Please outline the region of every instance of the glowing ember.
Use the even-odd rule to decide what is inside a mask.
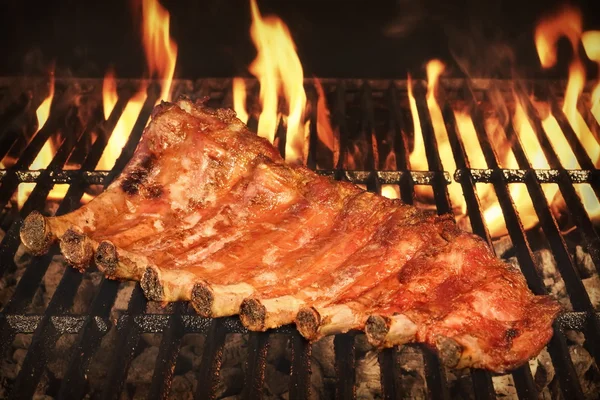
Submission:
[[[260,100],[262,108],[258,124],[258,134],[273,143],[279,120],[278,105],[279,94],[284,97],[288,110],[286,117],[287,124],[285,156],[287,162],[305,162],[304,145],[305,140],[304,123],[304,112],[306,104],[306,96],[303,85],[303,73],[302,66],[296,52],[296,48],[288,28],[282,20],[275,16],[262,17],[255,0],[251,0],[251,10],[252,16],[251,37],[257,49],[257,56],[249,68],[250,72],[257,77],[260,83]]]

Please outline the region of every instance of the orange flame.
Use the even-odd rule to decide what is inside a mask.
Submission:
[[[103,108],[105,120],[109,120],[108,119],[116,104],[118,100],[117,85],[113,69],[109,68],[106,73],[103,83],[103,87],[102,91],[103,95]]]
[[[336,166],[339,159],[339,131],[332,128],[330,121],[330,113],[323,87],[319,79],[314,80],[318,96],[317,103],[317,134],[322,143],[333,153],[333,161],[332,166]]]
[[[413,82],[410,74],[407,75],[407,89],[410,111],[412,116],[414,137],[413,150],[409,156],[410,168],[413,170],[420,170],[424,171],[428,170],[428,163],[426,155],[422,130],[416,100],[413,94]],[[433,199],[433,189],[429,186],[416,185],[414,188],[417,199]]]
[[[598,82],[592,92],[591,97],[591,111],[597,122],[600,123],[600,31],[588,31],[583,33],[581,38],[584,49],[589,59],[598,63]]]
[[[148,64],[150,77],[156,76],[163,81],[160,97],[158,101],[162,100],[169,101],[170,99],[172,81],[175,69],[177,54],[177,45],[170,37],[170,15],[167,10],[162,7],[158,0],[143,0],[142,6],[143,26],[143,41]]]
[[[232,87],[233,91],[233,97],[234,109],[238,117],[242,122],[247,123],[248,121],[248,113],[246,107],[246,86],[244,80],[237,77],[233,79]]]
[[[54,95],[55,84],[54,77],[54,73],[51,73],[50,80],[49,94],[42,102],[36,111],[37,123],[36,135],[46,123],[50,114],[50,109]],[[53,147],[52,138],[48,138],[44,145],[28,169],[35,170],[45,169],[49,165],[53,158],[56,151]],[[22,183],[18,185],[17,194],[17,201],[18,207],[20,210],[33,190],[36,184],[34,183]]]
[[[175,69],[177,54],[177,44],[169,37],[170,25],[170,14],[159,4],[158,0],[143,0],[142,5],[143,29],[143,41],[150,77],[158,77],[162,82],[161,94],[156,104],[163,100],[170,101],[171,86]],[[140,113],[147,96],[146,91],[148,85],[142,84],[140,90],[129,100],[110,137],[96,168],[98,170],[108,170],[112,169],[128,139]],[[118,99],[114,74],[110,69],[105,76],[103,87],[103,99],[105,119],[109,116]]]
[[[305,140],[305,132],[303,119],[306,105],[306,96],[303,85],[303,73],[302,66],[296,52],[296,47],[289,31],[284,22],[276,16],[262,17],[255,0],[251,0],[251,10],[252,16],[251,37],[257,49],[257,56],[249,68],[251,73],[259,79],[260,85],[260,100],[262,108],[258,124],[258,134],[273,143],[279,119],[278,106],[279,94],[283,95],[288,107],[287,119],[286,146],[286,162],[305,162],[304,146]]]
[[[585,68],[579,54],[579,40],[584,41],[584,48],[590,57],[600,57],[600,53],[597,35],[593,32],[582,38],[582,17],[580,11],[575,8],[567,6],[541,21],[536,30],[536,47],[543,67],[548,68],[554,66],[556,62],[556,43],[561,36],[566,36],[569,40],[573,49],[573,58],[569,67],[569,76],[563,106],[563,111],[591,160],[595,163],[596,167],[600,167],[600,146],[576,107],[585,83]],[[597,202],[586,191],[588,186],[583,185],[576,188],[585,207],[592,219],[600,216],[600,211],[596,206]],[[555,147],[564,166],[576,165],[575,157],[566,146],[557,145]],[[549,137],[562,136],[562,132],[555,126],[551,119],[547,119],[546,124]],[[591,97],[600,96],[595,90]],[[597,111],[595,104],[593,102],[593,110]]]
[[[535,41],[538,53],[541,63],[544,68],[549,68],[554,66],[557,61],[557,51],[556,46],[560,37],[564,36],[568,38],[576,55],[578,52],[578,42],[582,32],[581,23],[581,12],[576,8],[566,4],[564,7],[549,15],[538,23],[535,33]]]

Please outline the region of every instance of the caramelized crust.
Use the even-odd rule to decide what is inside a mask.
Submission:
[[[43,254],[57,239],[67,260],[80,270],[93,261],[109,278],[138,280],[149,299],[159,301],[191,301],[199,314],[212,317],[241,314],[241,320],[249,329],[263,330],[295,322],[301,334],[310,339],[354,329],[365,329],[368,338],[375,346],[388,347],[412,341],[424,342],[436,349],[449,367],[480,367],[498,371],[510,370],[537,354],[552,336],[551,324],[560,309],[548,297],[536,297],[529,291],[521,273],[495,257],[480,238],[459,230],[450,216],[432,216],[413,207],[364,191],[353,185],[324,178],[303,167],[286,165],[273,146],[248,130],[230,110],[212,110],[183,98],[175,102],[158,105],[133,157],[121,176],[91,203],[65,216],[46,218],[35,212],[27,217],[21,231],[21,240],[35,254]]]

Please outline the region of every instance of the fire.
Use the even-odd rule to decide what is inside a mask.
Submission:
[[[442,112],[436,98],[440,77],[444,71],[445,66],[440,60],[432,60],[426,65],[427,79],[427,91],[426,100],[443,168],[451,174],[456,171],[456,167],[445,124]],[[409,102],[414,124],[414,146],[413,151],[410,155],[410,163],[412,169],[423,170],[429,170],[424,144],[423,134],[421,129],[417,106],[413,93],[412,81],[409,75],[408,80],[408,90]],[[449,196],[454,207],[459,214],[466,211],[462,190],[459,183],[453,181],[448,187]],[[418,197],[425,198],[431,198],[433,194],[431,187],[425,186],[416,186],[415,191]]]
[[[143,31],[143,40],[150,78],[157,78],[162,81],[161,94],[157,102],[164,100],[169,101],[170,97],[172,80],[174,75],[177,55],[177,45],[170,37],[170,14],[159,4],[158,0],[143,0],[142,5]],[[128,102],[110,137],[96,168],[98,170],[108,170],[112,169],[128,139],[141,111],[147,96],[147,84],[142,84],[140,89]],[[118,99],[116,81],[113,71],[109,70],[105,76],[103,87],[103,101],[105,120],[109,117]]]
[[[536,30],[536,46],[543,68],[552,68],[556,63],[556,44],[559,38],[563,36],[569,38],[573,51],[573,58],[569,67],[569,76],[563,106],[563,111],[588,155],[596,167],[600,167],[600,146],[578,110],[577,105],[585,83],[585,68],[579,54],[579,40],[583,42],[584,48],[589,57],[595,60],[600,59],[600,46],[598,42],[598,34],[594,32],[582,33],[582,15],[576,8],[566,7],[549,16],[541,21]],[[586,209],[593,219],[600,215],[597,205],[597,201],[592,201],[592,197],[584,186],[577,186],[578,192]],[[569,147],[553,143],[564,167],[577,166],[574,154],[570,152]],[[551,141],[562,135],[560,128],[548,117],[544,122]],[[592,94],[592,110],[596,119],[598,112],[597,97],[600,96],[598,85]]]
[[[55,83],[54,80],[54,73],[51,73],[50,78],[49,94],[36,110],[37,124],[36,135],[44,126],[49,118],[51,106],[54,96]],[[29,167],[30,170],[39,170],[47,168],[56,153],[53,138],[51,137],[46,140],[44,145],[32,163]],[[19,209],[21,209],[37,184],[31,182],[29,183],[22,183],[18,185],[17,192],[17,204]],[[48,199],[62,199],[66,193],[69,185],[55,185],[48,195]]]
[[[150,78],[157,77],[162,81],[161,95],[157,102],[162,100],[169,101],[170,99],[172,79],[174,75],[177,55],[177,45],[170,37],[170,15],[167,10],[162,7],[158,0],[143,0],[142,5],[143,29],[143,42],[149,69]]]
[[[320,140],[333,154],[333,161],[332,165],[334,168],[337,164],[339,159],[339,131],[333,129],[330,122],[330,113],[323,88],[319,79],[315,79],[315,86],[318,95],[317,106],[317,134]]]
[[[600,31],[588,31],[583,33],[581,38],[584,49],[589,59],[598,63],[598,82],[592,92],[591,97],[591,111],[597,122],[600,123]]]
[[[416,100],[413,94],[413,85],[410,73],[407,78],[407,89],[410,111],[412,116],[414,137],[413,150],[409,156],[410,168],[414,170],[428,170],[428,165],[421,126],[420,118],[418,112]],[[429,186],[417,186],[413,187],[418,198],[431,199],[433,198],[433,189]]]
[[[234,107],[234,111],[236,112],[237,116],[242,122],[247,123],[249,118],[248,113],[246,109],[246,86],[244,80],[237,77],[233,79],[232,87],[233,91]]]
[[[98,170],[111,170],[125,145],[141,111],[146,98],[146,89],[140,91],[130,99],[125,107],[121,116],[115,126],[96,168]]]
[[[258,123],[258,134],[273,143],[280,119],[279,106],[279,95],[283,96],[288,109],[287,114],[282,118],[287,122],[285,156],[287,162],[305,162],[304,145],[305,141],[304,114],[306,103],[306,96],[303,84],[304,79],[302,66],[296,51],[295,45],[288,28],[282,20],[275,16],[264,17],[261,15],[255,0],[251,0],[251,11],[252,15],[251,36],[257,50],[257,56],[249,68],[250,72],[257,77],[260,83],[260,101],[262,108]],[[238,99],[233,101],[241,102],[238,93]]]
[[[104,77],[102,93],[103,93],[103,109],[105,120],[108,120],[110,115],[114,108],[118,100],[117,85],[114,72],[112,68],[109,68]]]
[[[51,72],[50,79],[49,94],[42,102],[36,111],[37,123],[36,135],[46,123],[49,117],[52,101],[54,97],[55,82],[54,81],[54,74]],[[50,137],[44,145],[28,169],[35,170],[45,169],[50,163],[56,151],[53,147],[52,140]],[[18,185],[17,194],[17,201],[18,207],[20,210],[33,190],[36,184],[34,183],[22,183]]]

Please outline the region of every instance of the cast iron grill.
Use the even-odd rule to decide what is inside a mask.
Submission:
[[[17,334],[33,334],[27,353],[9,393],[12,398],[30,398],[34,393],[61,335],[77,335],[62,379],[50,394],[60,398],[82,398],[90,390],[86,375],[95,352],[101,351],[102,340],[113,327],[118,333],[101,398],[119,398],[142,334],[151,333],[162,335],[149,392],[151,398],[167,398],[184,334],[198,333],[206,336],[200,365],[195,370],[197,380],[196,399],[215,398],[227,333],[248,334],[248,349],[241,398],[260,398],[263,392],[267,354],[272,334],[287,335],[291,348],[289,399],[309,398],[312,347],[289,325],[266,333],[248,332],[236,318],[209,319],[200,317],[185,303],[172,303],[161,313],[152,312],[139,284],[134,287],[126,312],[113,321],[109,317],[121,283],[103,278],[85,313],[69,313],[84,275],[67,267],[48,305],[41,314],[27,311],[57,250],[56,246],[46,255],[32,259],[0,314],[0,353],[4,359]],[[589,183],[600,199],[599,174],[553,96],[554,89],[546,83],[528,83],[531,87],[518,86],[516,92],[523,102],[551,170],[533,170],[510,123],[506,132],[520,169],[502,169],[484,130],[484,117],[479,102],[488,90],[502,89],[503,82],[483,82],[446,81],[446,91],[468,103],[481,148],[489,169],[471,169],[448,98],[440,103],[457,169],[454,179],[462,186],[471,229],[492,244],[475,183],[490,183],[494,188],[522,271],[533,292],[546,294],[544,282],[536,269],[532,247],[509,192],[508,183],[525,184],[567,290],[574,311],[565,313],[554,324],[554,334],[548,348],[564,398],[585,398],[569,352],[564,330],[582,331],[586,339],[584,345],[597,363],[600,353],[600,319],[591,302],[557,222],[544,197],[541,184],[557,183],[582,241],[598,270],[600,266],[600,238],[572,184]],[[69,184],[69,188],[55,214],[60,214],[76,209],[88,185],[107,185],[121,172],[133,153],[160,92],[155,82],[148,87],[148,96],[124,148],[112,171],[95,171],[104,148],[135,87],[135,82],[121,83],[118,103],[105,122],[98,107],[85,126],[60,127],[73,106],[71,101],[60,102],[83,87],[101,88],[101,81],[58,81],[54,108],[47,123],[28,141],[18,124],[38,100],[21,94],[0,115],[0,156],[18,152],[17,162],[0,173],[0,205],[4,208],[0,226],[6,233],[0,244],[0,276],[16,268],[14,258],[20,244],[19,231],[22,219],[33,210],[44,210],[50,190],[56,184]],[[402,201],[413,204],[415,185],[432,185],[438,214],[453,212],[447,188],[451,178],[443,169],[422,83],[416,82],[415,95],[430,171],[411,171],[407,134],[413,124],[405,105],[406,81],[324,80],[333,124],[340,132],[340,154],[338,163],[318,173],[364,185],[368,190],[381,192],[382,185],[398,185]],[[548,94],[555,115],[582,169],[576,171],[564,169],[527,94],[534,85]],[[336,385],[336,398],[356,398],[355,331],[334,338]],[[194,98],[210,96],[209,105],[232,107],[231,80],[223,79],[175,82],[175,96],[182,93]],[[432,351],[420,345],[423,354],[427,394],[432,398],[451,398],[445,369]],[[395,360],[396,348],[379,353],[382,394],[387,399],[403,397]],[[61,129],[63,138],[48,168],[36,172],[27,170],[48,138]],[[316,170],[319,148],[316,127],[316,93],[307,81],[308,100],[311,105],[308,166]],[[511,373],[519,398],[538,398],[539,393],[527,364]],[[473,394],[478,398],[496,398],[491,373],[472,369]],[[367,144],[360,171],[345,168],[350,137],[363,136]],[[8,206],[19,183],[33,182],[37,184],[20,211]],[[396,152],[395,171],[382,171],[382,153],[387,149]],[[376,133],[382,129],[393,132],[394,141],[382,144]],[[79,169],[64,169],[73,155],[81,156]],[[285,149],[285,137],[279,129],[279,149]],[[12,93],[7,88],[2,93],[4,103]],[[16,83],[9,79],[2,81],[5,89]],[[248,126],[256,129],[256,119],[251,119]],[[596,124],[591,130],[598,135],[600,129]],[[91,142],[94,132],[104,132]]]

